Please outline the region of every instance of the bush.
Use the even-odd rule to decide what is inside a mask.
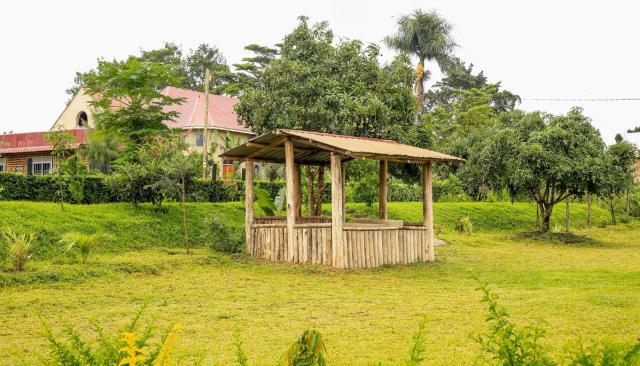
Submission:
[[[456,220],[455,225],[455,229],[458,234],[466,233],[467,235],[471,235],[473,232],[473,224],[469,216],[464,216]]]
[[[608,225],[608,220],[606,218],[602,218],[597,222],[596,226],[599,228],[606,228]]]
[[[69,255],[73,249],[73,248],[77,248],[80,252],[83,263],[87,263],[88,257],[91,252],[98,244],[99,239],[99,235],[93,234],[88,235],[77,232],[68,232],[63,235],[60,243],[64,245],[66,254]]]
[[[118,202],[150,202],[155,198],[151,195],[144,192],[143,187],[150,182],[127,179],[121,173],[108,176],[104,175],[82,177],[82,181],[76,180],[65,180],[65,197],[71,197],[73,202],[87,204]],[[59,179],[65,179],[53,175],[31,176],[21,174],[0,172],[0,200],[15,201],[32,201],[55,202],[59,201]],[[213,181],[209,179],[196,179],[187,186],[187,200],[195,202],[226,202],[242,200],[244,196],[244,181],[234,181],[226,182],[218,180]],[[268,192],[271,198],[275,199],[279,191],[285,186],[284,182],[275,182],[255,181],[254,186]],[[177,194],[168,194],[167,199],[176,201],[180,199]]]
[[[2,232],[2,235],[9,247],[9,257],[14,270],[20,272],[24,270],[27,262],[32,259],[32,245],[35,240],[35,236],[33,233],[25,234],[19,234],[9,229]]]
[[[205,226],[211,228],[213,240],[209,245],[213,250],[220,252],[231,253],[241,252],[244,246],[245,236],[244,228],[239,228],[228,225],[219,219],[218,217],[212,216],[212,217],[205,219]]]

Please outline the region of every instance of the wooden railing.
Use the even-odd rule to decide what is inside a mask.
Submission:
[[[340,253],[332,247],[330,219],[325,217],[304,218],[294,225],[293,233],[294,237],[292,249],[288,248],[286,217],[261,217],[255,219],[255,223],[252,227],[253,233],[253,242],[250,249],[253,256],[273,261],[336,266],[339,261],[343,268],[353,269],[378,267],[386,265],[405,264],[427,261],[429,254],[427,228],[420,226],[404,226],[396,221],[361,220],[344,224],[343,237],[344,248]]]

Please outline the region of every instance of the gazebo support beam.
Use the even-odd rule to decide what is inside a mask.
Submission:
[[[343,223],[344,218],[343,214],[344,210],[343,199],[343,174],[341,158],[341,154],[331,153],[330,159],[331,165],[331,179],[332,209],[332,265],[336,268],[345,268],[344,259],[345,261],[345,247],[343,241]]]
[[[379,165],[379,218],[385,220],[387,219],[387,171],[388,165],[386,160],[380,160]]]
[[[247,253],[253,254],[253,235],[254,213],[253,207],[254,201],[253,177],[254,173],[253,161],[249,160],[245,162],[245,169],[246,174],[245,179],[245,219],[246,241],[246,247]]]
[[[295,196],[296,198],[295,179],[294,150],[293,141],[287,140],[284,142],[285,152],[285,165],[286,187],[286,202],[287,224],[287,262],[294,262],[294,249],[295,245],[294,236],[294,227],[296,219]]]
[[[423,226],[427,228],[427,250],[426,257],[427,261],[432,262],[435,260],[434,249],[433,216],[433,197],[432,192],[433,170],[431,161],[423,164]]]

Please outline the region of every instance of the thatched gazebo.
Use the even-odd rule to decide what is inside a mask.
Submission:
[[[397,264],[404,264],[434,260],[433,212],[432,197],[433,162],[449,162],[463,160],[456,157],[437,152],[387,140],[294,130],[279,129],[255,138],[220,155],[225,160],[241,161],[245,163],[246,241],[247,252],[254,256],[274,261],[330,265],[336,268],[366,268]],[[423,222],[419,225],[405,225],[401,220],[387,220],[387,161],[418,164],[423,165]],[[344,181],[346,177],[343,162],[353,159],[366,159],[379,160],[379,219],[356,219],[345,223]],[[286,175],[286,217],[254,217],[253,162],[284,163]],[[303,217],[301,207],[301,165],[330,165],[331,181],[332,217]]]

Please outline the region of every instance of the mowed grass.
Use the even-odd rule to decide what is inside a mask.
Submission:
[[[519,203],[437,203],[434,220],[444,226],[442,237],[451,244],[436,248],[436,263],[353,271],[337,271],[326,268],[276,264],[198,249],[195,255],[186,256],[177,248],[179,241],[167,229],[139,227],[127,240],[140,240],[100,252],[89,265],[70,264],[54,259],[33,262],[30,272],[62,273],[69,277],[26,285],[10,285],[0,289],[0,364],[35,364],[48,350],[43,333],[43,321],[60,333],[67,324],[94,338],[93,321],[114,332],[128,321],[140,305],[147,304],[143,322],[154,320],[160,330],[178,322],[185,326],[176,355],[187,365],[205,353],[205,364],[229,364],[234,360],[233,333],[239,333],[253,365],[274,364],[302,329],[315,328],[326,337],[330,364],[345,365],[397,364],[406,359],[412,336],[421,320],[427,318],[427,363],[431,365],[469,364],[475,361],[479,349],[471,336],[485,331],[485,310],[472,273],[491,283],[518,324],[539,322],[547,329],[546,344],[558,355],[577,338],[631,341],[640,335],[640,225],[636,222],[599,229],[584,229],[584,206],[572,205],[572,221],[583,240],[568,245],[548,237],[541,239],[519,236],[520,232],[534,230],[535,206]],[[243,215],[236,204],[215,205],[197,204],[193,211],[193,223],[220,209],[238,223]],[[390,203],[390,216],[418,222],[421,214],[421,203]],[[453,231],[453,222],[461,215],[470,215],[477,230],[473,236],[459,235]],[[100,210],[130,210],[126,205],[69,206],[97,218],[93,225],[99,225]],[[369,210],[362,205],[350,205],[351,212],[362,213]],[[148,226],[157,214],[142,211]],[[558,209],[553,220],[560,224],[565,210]],[[157,237],[149,240],[141,233],[159,230]],[[606,217],[606,211],[596,210],[597,219]],[[127,220],[142,220],[135,211]],[[24,225],[38,225],[34,218]],[[12,203],[15,213],[22,204]],[[54,236],[59,230],[47,228]]]

